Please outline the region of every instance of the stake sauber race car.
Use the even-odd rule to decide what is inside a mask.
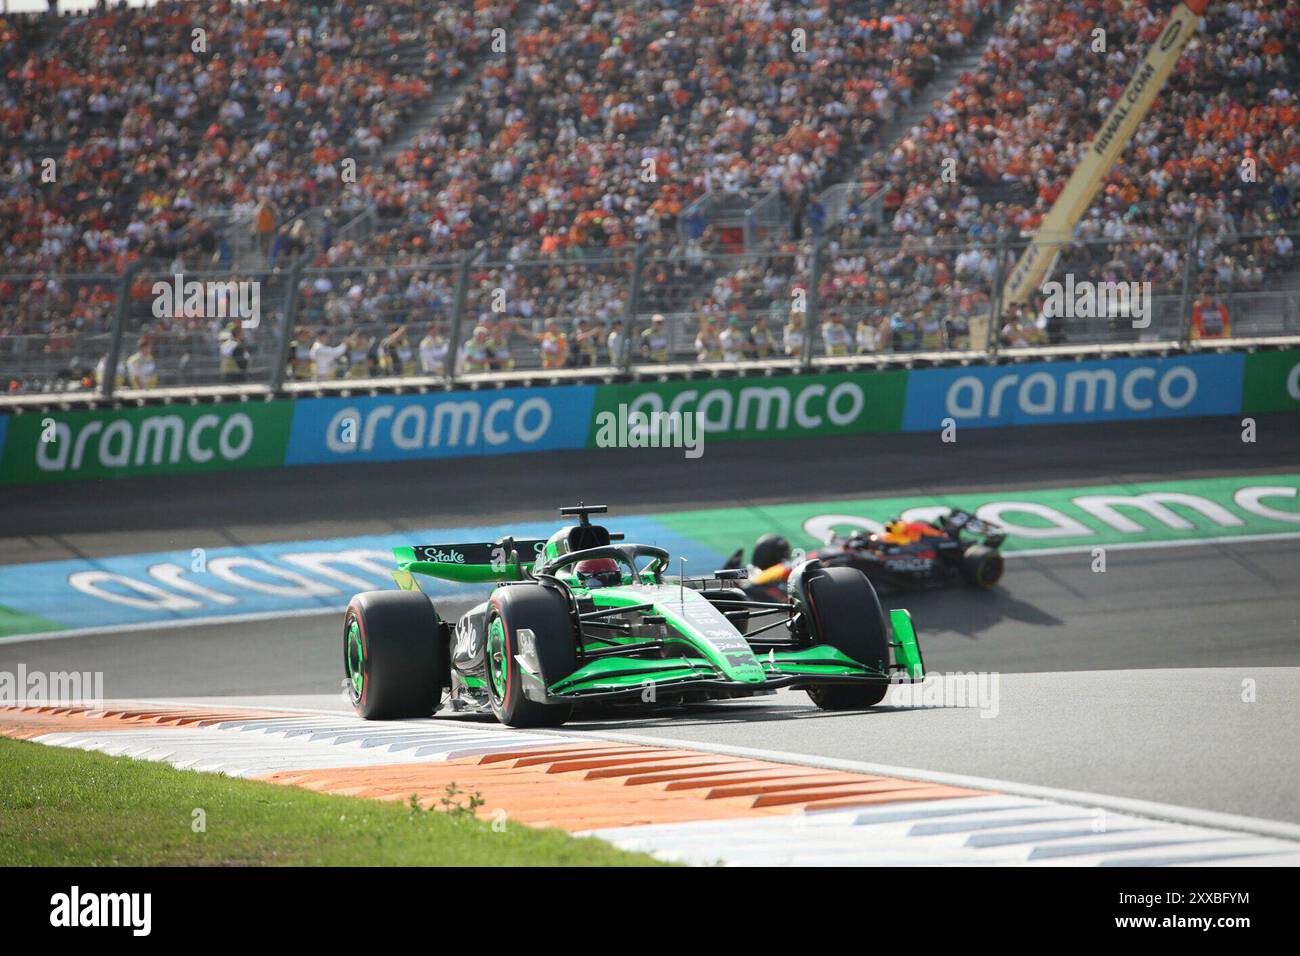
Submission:
[[[887,620],[871,583],[859,570],[808,560],[790,570],[787,596],[778,601],[753,601],[734,585],[748,574],[742,568],[719,571],[708,579],[665,578],[671,559],[665,549],[630,543],[589,520],[605,506],[580,506],[560,510],[579,519],[546,539],[395,548],[397,590],[364,592],[351,599],[344,622],[345,687],[358,714],[371,720],[427,717],[440,708],[493,714],[503,723],[518,727],[560,726],[578,709],[609,703],[657,704],[744,697],[785,688],[805,689],[816,706],[829,710],[866,708],[881,702],[893,677],[910,683],[924,679],[924,663],[908,611],[895,609]],[[492,585],[489,596],[451,624],[419,588],[414,575]]]
[[[831,534],[822,547],[806,555],[792,549],[787,539],[777,533],[760,536],[752,551],[750,573],[743,586],[745,593],[755,600],[780,600],[787,592],[788,579],[796,566],[809,558],[816,559],[825,569],[852,568],[862,572],[879,592],[889,593],[921,590],[963,583],[986,589],[994,587],[1002,577],[1005,563],[1000,549],[1007,536],[999,528],[966,511],[954,510],[933,522],[893,519],[886,523],[883,533],[858,531],[846,536]],[[743,566],[743,548],[734,553],[725,566],[730,569]]]

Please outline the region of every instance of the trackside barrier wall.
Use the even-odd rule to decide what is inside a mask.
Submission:
[[[515,388],[469,392],[432,393],[415,396],[380,396],[299,400],[293,417],[284,464],[291,465],[332,462],[428,459],[583,448],[596,386],[580,385],[548,388]]]
[[[224,471],[233,469],[283,466],[289,426],[295,411],[291,400],[211,405],[178,405],[28,414],[9,417],[0,458],[0,484],[11,484],[149,475]]]
[[[883,371],[866,374],[850,373],[625,384],[598,387],[587,447],[597,447],[601,424],[634,414],[677,413],[684,415],[698,414],[705,440],[754,440],[797,436],[899,431],[908,389],[908,371]]]
[[[1241,408],[1245,354],[1179,356],[1175,358],[1069,362],[1047,362],[928,370],[911,374],[903,431],[939,430],[947,420],[960,427],[991,427],[1012,425],[1073,423],[1236,414]]]
[[[601,427],[633,413],[699,413],[705,441],[758,440],[811,435],[940,431],[949,421],[959,428],[1074,423],[1300,411],[1300,350],[1248,354],[1234,353],[928,369],[604,385],[586,385],[200,405],[173,405],[0,416],[0,485],[357,461],[415,460],[600,447]]]

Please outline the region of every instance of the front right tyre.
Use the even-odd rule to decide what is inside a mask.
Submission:
[[[826,568],[807,582],[805,601],[810,626],[816,642],[830,645],[854,660],[883,674],[888,674],[889,646],[886,619],[874,587],[861,571],[845,567]],[[889,688],[888,677],[850,684],[823,684],[808,688],[807,692],[815,705],[824,710],[852,710],[868,708],[880,703]]]
[[[565,723],[572,714],[572,703],[540,703],[527,697],[523,685],[524,677],[520,662],[521,655],[535,668],[534,677],[547,687],[576,670],[576,641],[567,600],[558,590],[530,583],[497,588],[491,599],[486,624],[486,683],[491,707],[500,722],[511,727],[554,727]],[[521,637],[521,631],[531,632]]]

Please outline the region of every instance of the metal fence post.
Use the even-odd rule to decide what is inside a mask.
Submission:
[[[1008,246],[1005,235],[1000,233],[997,240],[995,259],[996,267],[988,321],[983,349],[988,360],[992,360],[996,357],[1000,340],[1000,330],[1002,322],[1002,300],[1006,275],[1006,267]],[[970,342],[973,351],[976,343]]]
[[[454,380],[456,376],[456,365],[461,341],[465,306],[467,297],[470,272],[477,260],[487,253],[484,248],[466,253],[462,259],[458,270],[452,326],[450,330],[444,376],[449,380]]]
[[[1192,289],[1197,268],[1199,252],[1199,230],[1197,224],[1194,222],[1189,224],[1184,253],[1184,265],[1180,303],[1180,319],[1179,340],[1185,348],[1190,342],[1192,332],[1191,315]]]
[[[275,363],[272,368],[269,386],[270,394],[280,394],[287,371],[289,347],[296,321],[299,302],[299,290],[302,274],[311,255],[306,254],[299,257],[290,268],[284,308],[284,319],[280,339],[277,343]]]
[[[820,304],[818,290],[820,281],[822,252],[828,237],[824,235],[814,240],[811,250],[809,266],[809,286],[806,292],[805,334],[800,362],[800,369],[807,372],[811,367],[815,347],[814,342],[820,318]]]
[[[129,266],[122,274],[120,278],[111,331],[110,344],[103,379],[99,386],[103,399],[110,399],[114,393],[117,367],[119,361],[130,296],[130,292],[133,281],[142,268],[141,263],[137,262]]]
[[[640,290],[643,266],[648,247],[644,241],[637,246],[633,256],[631,282],[624,313],[624,338],[617,366],[622,375],[629,372],[633,351],[633,337],[637,332],[637,319],[640,303]]]

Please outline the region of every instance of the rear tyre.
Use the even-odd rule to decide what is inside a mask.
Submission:
[[[852,568],[828,568],[808,582],[806,600],[811,630],[816,642],[831,645],[855,661],[888,674],[889,651],[886,620],[874,588],[862,572]],[[887,693],[889,681],[884,678],[864,683],[813,686],[806,690],[814,704],[822,710],[849,710],[869,708],[879,703]]]
[[[999,550],[982,545],[971,545],[963,554],[960,565],[960,570],[963,578],[968,584],[985,589],[993,588],[1001,579],[1004,569],[1004,559]]]
[[[344,626],[344,661],[347,692],[356,712],[365,719],[386,720],[431,716],[440,702],[448,666],[447,650],[441,637],[439,617],[430,599],[419,591],[374,591],[355,595],[347,609]]]
[[[572,704],[542,704],[525,697],[522,676],[519,661],[519,629],[530,630],[540,678],[547,687],[576,669],[575,637],[567,601],[555,590],[536,584],[521,584],[498,589],[491,600],[487,620],[486,674],[489,699],[494,713],[501,723],[515,727],[551,727],[563,725],[572,715]]]

